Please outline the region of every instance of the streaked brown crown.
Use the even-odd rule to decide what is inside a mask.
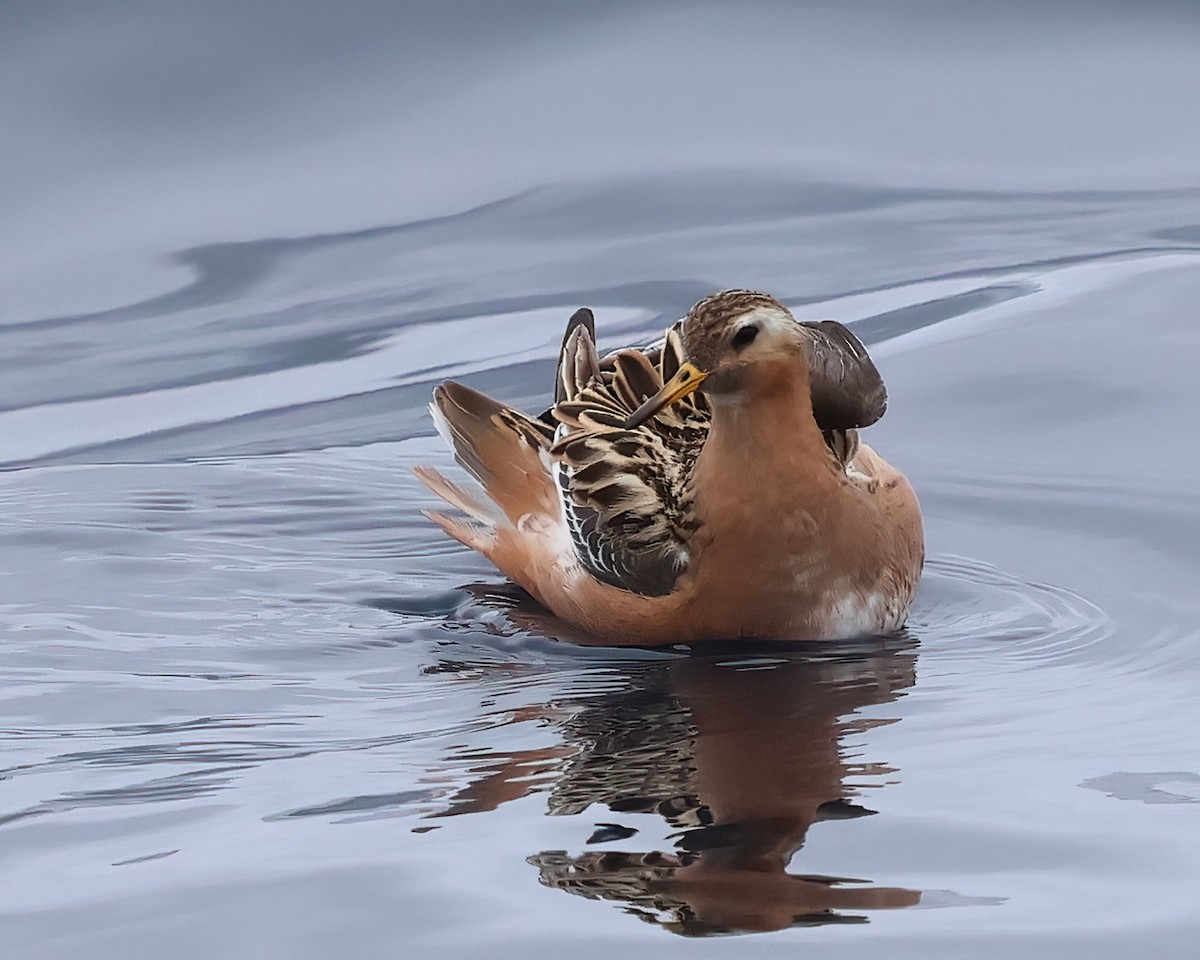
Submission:
[[[704,370],[712,369],[721,353],[724,333],[737,318],[757,308],[768,307],[787,312],[785,307],[773,297],[760,292],[743,289],[728,289],[702,299],[691,308],[685,317],[681,333],[685,352],[688,359]]]

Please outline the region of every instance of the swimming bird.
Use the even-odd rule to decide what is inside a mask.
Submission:
[[[431,410],[437,427],[483,492],[466,489],[428,467],[416,467],[417,477],[466,517],[426,512],[448,535],[483,555],[559,618],[592,641],[613,645],[656,645],[713,639],[830,640],[891,631],[903,625],[920,575],[924,552],[920,506],[907,479],[858,438],[857,429],[878,420],[887,405],[883,384],[863,345],[836,321],[800,322],[774,297],[748,290],[726,290],[699,301],[653,349],[623,349],[602,359],[596,350],[593,314],[584,308],[571,317],[561,350],[553,406],[540,417],[522,413],[452,380],[435,388]]]

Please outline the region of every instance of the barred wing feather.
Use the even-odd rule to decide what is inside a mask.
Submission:
[[[641,350],[622,350],[600,363],[590,330],[582,324],[571,331],[564,346],[559,369],[560,398],[551,412],[558,424],[550,453],[566,522],[582,565],[600,581],[643,595],[656,596],[669,593],[688,562],[687,542],[696,526],[690,482],[694,465],[708,431],[709,413],[702,397],[695,394],[638,428],[625,429],[624,420],[679,367],[681,352],[677,331],[671,330],[654,366]]]

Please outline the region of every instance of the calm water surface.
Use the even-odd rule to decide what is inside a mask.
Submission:
[[[0,839],[7,957],[314,957],[637,956],[1190,957],[1200,933],[1200,501],[1195,362],[1200,353],[1200,199],[1194,99],[1177,92],[1198,70],[1180,50],[1196,18],[1164,3],[1134,23],[1051,4],[1056,21],[1080,23],[1075,39],[1049,48],[1022,16],[965,21],[930,3],[909,19],[880,4],[872,16],[671,6],[653,17],[630,5],[587,20],[532,2],[502,20],[466,3],[461,23],[433,22],[366,2],[344,19],[304,5],[276,44],[277,11],[153,14],[134,5],[14,18],[27,117],[41,118],[45,163],[27,142],[4,162],[15,193],[4,241],[12,295],[0,318]],[[843,319],[868,342],[890,387],[891,411],[866,437],[913,479],[926,515],[930,565],[903,636],[820,648],[580,649],[553,640],[554,624],[419,516],[432,502],[409,468],[449,460],[424,410],[432,385],[448,375],[531,409],[546,403],[563,322],[582,303],[596,310],[602,347],[649,340],[700,296],[726,284],[765,287],[805,316]],[[755,24],[772,35],[740,81],[760,115],[799,109],[778,91],[814,72],[866,114],[814,107],[809,126],[736,143],[663,116],[663,141],[647,146],[651,111],[719,114],[728,107],[711,75],[676,85],[677,48],[649,59],[644,37],[677,28],[700,60],[746,43]],[[532,120],[574,90],[579,111],[557,153]],[[887,125],[890,89],[925,126]],[[613,67],[612,89],[572,85],[599,63]],[[605,136],[584,150],[567,135],[586,121]],[[507,129],[497,110],[538,89]],[[1010,76],[1016,64],[1043,85],[1035,98]],[[1094,79],[1110,108],[1071,92]],[[626,96],[640,82],[659,106]]]

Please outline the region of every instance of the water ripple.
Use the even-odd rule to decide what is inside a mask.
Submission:
[[[1006,658],[1026,661],[1053,662],[1079,659],[1084,652],[1114,634],[1115,622],[1105,611],[1089,600],[1062,587],[1023,580],[981,561],[950,554],[929,559],[908,629],[921,638],[923,648],[991,658],[1001,651]]]

